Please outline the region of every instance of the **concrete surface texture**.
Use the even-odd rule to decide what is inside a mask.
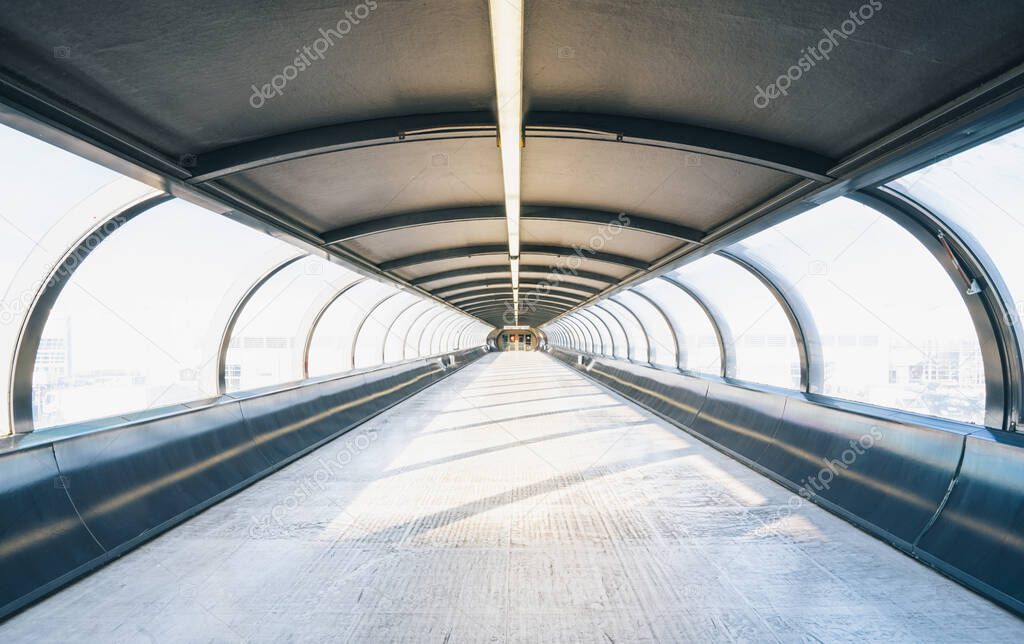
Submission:
[[[810,503],[792,507],[791,493],[539,353],[493,354],[0,625],[0,641],[201,642],[285,641],[418,642],[799,642],[874,641],[897,642],[1024,642],[1024,622]]]

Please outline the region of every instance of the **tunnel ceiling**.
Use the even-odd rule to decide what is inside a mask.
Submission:
[[[3,96],[145,167],[190,184],[199,193],[305,236],[328,251],[447,300],[494,325],[502,324],[501,307],[511,296],[488,8],[486,1],[409,2],[382,0],[326,6],[320,2],[247,2],[212,3],[21,2],[0,7],[0,58]],[[644,2],[579,1],[525,3],[521,292],[542,289],[549,271],[571,265],[575,270],[521,323],[535,326],[619,283],[699,248],[702,242],[796,187],[825,185],[842,179],[840,161],[856,157],[920,116],[1012,67],[1024,33],[1024,4],[969,1],[866,2],[874,15],[847,35],[839,31],[857,6],[834,0]],[[328,34],[328,47],[269,97],[257,92]],[[799,76],[782,96],[765,89],[786,73]],[[346,35],[327,33],[347,11],[358,17]],[[829,55],[800,69],[807,47],[817,44]]]

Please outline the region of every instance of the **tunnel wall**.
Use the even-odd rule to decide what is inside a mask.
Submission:
[[[958,423],[930,419],[925,425],[919,417],[858,404],[819,404],[812,395],[687,375],[681,372],[551,348],[550,354],[588,377],[661,416],[797,493],[792,504],[800,505],[800,497],[815,502],[857,526],[1019,614],[1024,614],[1024,441],[1021,436]]]
[[[0,566],[0,618],[61,587],[271,473],[486,354],[486,349],[474,348],[441,356],[263,391],[223,397],[204,405],[104,427],[100,420],[93,429],[63,433],[58,430],[11,439],[0,447]]]

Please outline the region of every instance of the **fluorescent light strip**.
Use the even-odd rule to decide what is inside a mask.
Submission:
[[[497,98],[499,137],[501,150],[508,238],[513,287],[518,288],[518,259],[520,252],[520,197],[521,175],[521,143],[523,120],[522,98],[523,76],[523,11],[522,0],[489,0],[489,6]],[[518,301],[515,308],[518,315]]]

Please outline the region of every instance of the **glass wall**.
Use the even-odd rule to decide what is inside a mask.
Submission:
[[[676,367],[676,345],[672,329],[665,317],[651,301],[642,296],[628,290],[616,295],[612,298],[634,313],[640,319],[651,347],[653,356],[652,363],[672,368]]]
[[[670,277],[691,286],[711,303],[722,315],[732,332],[732,344],[726,349],[732,352],[736,360],[735,378],[757,383],[798,389],[800,382],[800,368],[799,353],[790,323],[778,302],[768,289],[748,271],[731,260],[715,255],[702,258],[671,273]]]
[[[250,283],[268,268],[267,261],[276,261],[295,250],[282,242],[183,201],[174,200],[155,207],[122,224],[97,245],[72,275],[48,317],[37,356],[33,378],[34,418],[38,428],[191,401],[217,395],[217,380],[212,366],[217,362],[220,337],[230,311],[224,305],[238,296],[237,282]]]
[[[649,280],[636,287],[636,290],[657,301],[668,314],[674,325],[674,329],[685,353],[684,364],[680,367],[691,371],[721,376],[721,355],[717,335],[710,319],[697,302],[678,287],[661,278]]]
[[[915,412],[974,422],[983,422],[985,390],[980,347],[965,304],[940,264],[910,233],[884,215],[860,203],[842,197],[749,238],[743,245],[788,281],[807,304],[821,337],[825,371],[824,394]]]

